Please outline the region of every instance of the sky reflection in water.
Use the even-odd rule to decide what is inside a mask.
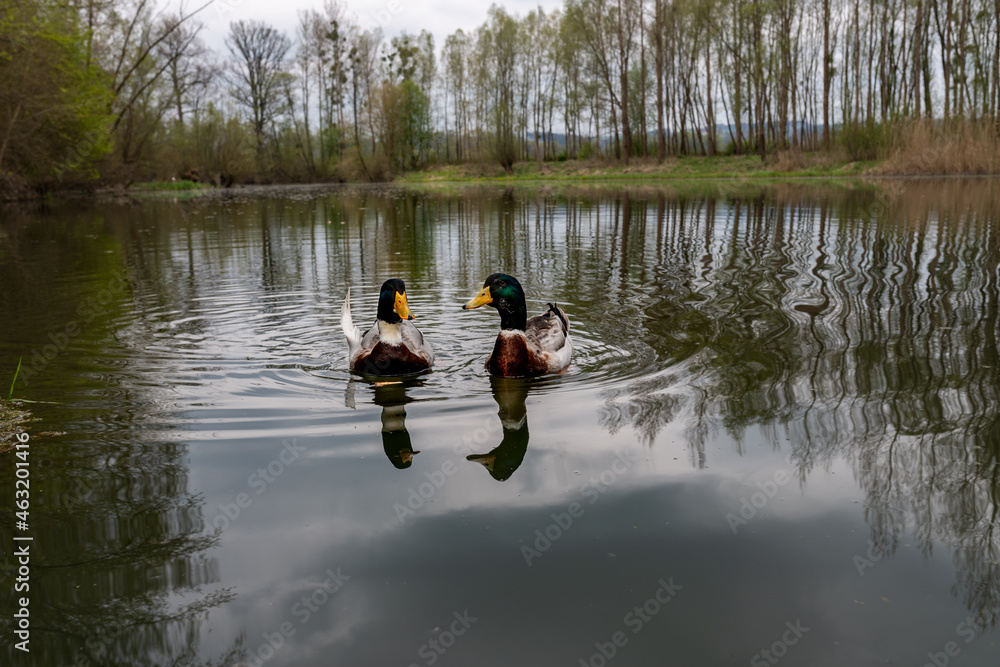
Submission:
[[[1000,254],[996,184],[989,180],[844,188],[778,186],[683,193],[650,187],[287,190],[190,201],[153,200],[10,210],[0,228],[0,305],[9,324],[0,338],[2,369],[24,356],[28,373],[14,394],[59,405],[37,404],[41,429],[67,433],[36,441],[37,474],[37,649],[26,659],[4,648],[13,664],[249,664],[273,654],[267,664],[601,664],[612,652],[614,664],[769,664],[768,656],[809,665],[922,664],[955,641],[954,664],[991,664],[999,653],[995,628],[1000,608],[1000,453],[998,321]],[[534,314],[554,300],[568,312],[577,354],[565,373],[529,381],[490,380],[482,366],[499,326],[496,312],[459,309],[497,269],[519,277]],[[375,382],[346,374],[338,309],[349,284],[359,326],[373,320],[378,284],[392,276],[406,280],[409,304],[439,358],[433,372],[400,382]],[[43,346],[73,321],[81,328],[51,360]],[[104,290],[109,298],[83,313],[79,305]]]

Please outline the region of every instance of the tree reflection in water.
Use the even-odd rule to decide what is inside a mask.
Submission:
[[[202,622],[209,611],[235,597],[229,588],[218,588],[219,574],[216,562],[205,553],[219,542],[218,532],[206,534],[200,495],[189,492],[186,446],[176,443],[151,443],[123,447],[102,439],[103,447],[73,448],[71,436],[33,442],[32,455],[36,464],[33,481],[42,495],[32,509],[32,545],[45,545],[35,551],[31,564],[31,653],[18,656],[23,664],[124,666],[137,664],[183,666],[232,664],[242,653],[242,635],[215,661],[199,657]]]
[[[218,586],[217,564],[206,554],[218,537],[204,534],[200,497],[189,490],[186,446],[159,436],[183,419],[215,420],[216,387],[230,393],[225,408],[244,410],[246,369],[258,373],[262,358],[305,367],[313,350],[330,349],[330,295],[363,277],[404,271],[438,288],[433,298],[444,301],[482,280],[484,267],[520,267],[534,294],[564,298],[580,343],[566,386],[585,378],[604,390],[599,422],[611,433],[630,427],[651,448],[667,423],[686,427],[694,467],[709,465],[706,445],[714,431],[764,430],[774,444],[787,439],[800,475],[846,459],[867,496],[865,514],[876,550],[891,554],[907,534],[928,554],[936,544],[954,550],[957,594],[984,625],[995,625],[1000,615],[1000,350],[1000,194],[994,181],[837,187],[712,185],[692,196],[652,187],[469,189],[456,192],[373,188],[293,199],[244,197],[219,206],[207,198],[184,205],[152,201],[119,218],[67,211],[63,243],[50,243],[11,213],[4,223],[4,249],[19,261],[5,264],[3,304],[46,303],[30,318],[12,318],[5,325],[12,340],[37,341],[66,325],[81,301],[124,269],[130,293],[112,303],[76,341],[77,358],[99,362],[52,366],[31,388],[74,400],[59,409],[70,434],[51,444],[39,440],[34,535],[46,550],[34,564],[39,601],[33,626],[45,640],[31,656],[41,664],[69,664],[83,654],[94,664],[195,664],[202,613],[232,595]],[[475,456],[496,479],[509,479],[522,464],[528,442],[526,384],[491,385],[504,431],[499,447]],[[409,384],[375,388],[375,402],[382,407],[382,447],[393,466],[404,468],[416,453],[405,426]],[[455,383],[484,379],[455,361]],[[460,344],[441,339],[455,359],[475,356]],[[0,491],[13,498],[10,480],[0,480]],[[236,636],[230,654],[238,654],[243,638]],[[623,354],[594,355],[600,346]]]
[[[601,423],[613,432],[628,424],[651,446],[663,425],[680,420],[688,426],[694,463],[705,465],[705,434],[724,427],[739,439],[750,424],[787,435],[800,476],[841,456],[851,463],[867,498],[865,514],[876,549],[892,554],[908,525],[927,555],[937,541],[955,548],[956,592],[983,625],[994,626],[1000,617],[1000,393],[1000,217],[993,189],[970,189],[958,182],[934,200],[947,203],[931,211],[914,195],[920,184],[897,187],[895,193],[863,191],[845,193],[838,201],[785,198],[779,188],[747,201],[738,197],[724,205],[711,200],[659,200],[655,213],[647,200],[638,205],[623,194],[613,205],[615,223],[622,231],[639,221],[656,220],[657,265],[641,282],[640,336],[667,365],[666,370],[607,392]],[[610,273],[642,263],[621,232],[620,258],[606,252]]]

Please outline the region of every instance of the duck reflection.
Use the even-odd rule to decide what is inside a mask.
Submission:
[[[410,468],[413,457],[421,452],[413,450],[410,436],[405,425],[405,405],[413,400],[407,394],[407,390],[413,383],[408,384],[403,380],[374,382],[374,403],[382,408],[381,419],[382,424],[381,433],[384,451],[389,460],[398,469]]]
[[[390,462],[398,469],[410,468],[413,457],[421,452],[413,450],[410,437],[405,425],[405,405],[414,400],[406,394],[410,388],[423,384],[423,380],[416,378],[395,378],[391,380],[370,382],[373,389],[373,402],[382,408],[381,419],[382,426],[381,433],[385,453]],[[357,380],[352,377],[348,382],[345,391],[345,405],[351,409],[356,409]]]
[[[467,456],[467,460],[477,462],[483,465],[492,477],[498,481],[505,481],[514,473],[521,464],[526,452],[529,438],[525,405],[531,380],[523,378],[507,378],[491,376],[491,387],[494,399],[497,403],[503,434],[502,442],[487,454],[474,454]]]

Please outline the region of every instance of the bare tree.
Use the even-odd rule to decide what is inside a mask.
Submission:
[[[164,59],[167,65],[166,75],[169,80],[171,101],[179,124],[183,126],[185,110],[197,112],[206,93],[217,73],[212,51],[200,40],[199,36],[204,24],[196,23],[181,24],[178,17],[169,16],[164,19],[167,24],[176,24],[178,27],[167,35],[166,39],[161,42],[157,51],[160,58]]]
[[[291,46],[289,38],[273,27],[261,21],[238,21],[230,24],[230,33],[226,40],[226,44],[234,58],[229,69],[232,95],[239,105],[245,108],[251,119],[256,140],[256,147],[259,163],[263,155],[265,129],[283,109],[283,80],[287,78],[285,58]]]
[[[176,15],[164,16],[155,10],[155,4],[149,0],[135,0],[134,2],[112,3],[87,3],[87,11],[95,11],[93,18],[88,12],[88,19],[95,22],[94,31],[104,33],[104,44],[95,47],[92,43],[87,47],[97,53],[104,52],[103,68],[112,75],[112,111],[115,115],[114,130],[118,128],[139,101],[148,97],[164,73],[184,50],[174,51],[171,57],[155,58],[162,53],[161,46],[210,3],[204,4],[192,11],[188,11],[181,5]],[[200,27],[187,31],[196,37]],[[88,53],[88,63],[92,57]],[[102,11],[107,13],[100,17]]]

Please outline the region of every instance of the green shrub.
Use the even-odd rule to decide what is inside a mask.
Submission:
[[[877,159],[882,155],[887,144],[887,139],[884,126],[869,121],[856,127],[849,125],[845,125],[838,134],[838,140],[847,152],[850,158],[855,161],[868,161]]]

